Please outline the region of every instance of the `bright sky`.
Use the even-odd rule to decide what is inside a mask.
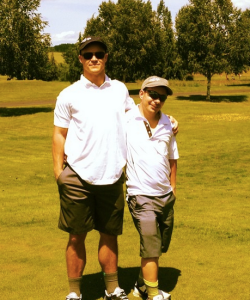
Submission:
[[[98,9],[100,5],[105,0],[41,0],[40,7],[38,11],[41,15],[43,20],[49,22],[49,26],[46,27],[45,32],[51,34],[51,37],[53,46],[58,45],[64,43],[74,43],[78,40],[79,32],[84,32],[87,20],[91,18],[93,15],[98,16]],[[189,3],[189,0],[165,0],[165,4],[171,12],[174,21],[175,16],[181,7]],[[237,7],[243,10],[250,7],[249,0],[232,0],[233,4]],[[153,10],[156,10],[160,0],[151,0]],[[117,3],[117,0],[113,0],[113,2]]]

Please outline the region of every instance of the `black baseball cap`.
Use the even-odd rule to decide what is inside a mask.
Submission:
[[[107,51],[107,46],[104,41],[103,41],[101,37],[87,36],[89,37],[84,38],[81,42],[79,48],[80,53],[81,51],[82,50],[88,45],[95,42],[96,43],[100,43],[104,48],[106,53]]]

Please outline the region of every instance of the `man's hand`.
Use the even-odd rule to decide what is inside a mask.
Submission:
[[[57,181],[59,177],[63,171],[63,169],[59,170],[54,170],[54,173],[56,181]]]
[[[171,122],[174,126],[172,126],[172,129],[175,136],[178,132],[179,131],[178,122],[173,116],[168,116]]]

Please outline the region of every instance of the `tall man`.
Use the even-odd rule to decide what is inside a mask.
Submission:
[[[59,223],[59,228],[69,233],[69,239],[66,251],[66,258],[70,292],[66,299],[71,300],[81,299],[80,284],[82,275],[86,262],[85,239],[88,232],[94,229],[99,230],[100,236],[98,258],[103,272],[106,288],[105,299],[128,299],[123,289],[119,288],[117,276],[118,253],[117,238],[122,232],[123,214],[124,208],[123,185],[124,179],[123,170],[126,160],[125,125],[125,112],[134,106],[134,102],[129,96],[126,86],[117,80],[111,80],[105,73],[105,66],[108,57],[106,45],[100,37],[88,37],[83,40],[80,46],[79,60],[83,66],[83,73],[80,80],[62,91],[58,97],[54,114],[53,151],[54,173],[57,180],[59,190],[61,207]],[[67,156],[67,166],[63,171],[64,152]]]
[[[173,227],[173,219],[174,215],[173,208],[175,200],[176,185],[177,160],[179,157],[176,141],[169,118],[161,112],[163,106],[168,95],[172,95],[172,91],[169,87],[168,80],[155,76],[151,76],[144,81],[139,94],[141,101],[139,105],[131,110],[127,113],[127,195],[128,205],[135,225],[140,236],[140,245],[141,269],[138,280],[135,285],[133,295],[138,296],[145,297],[149,300],[157,300],[170,299],[171,295],[158,289],[158,278],[159,258],[161,254],[167,252],[170,243]]]
[[[94,229],[99,231],[100,236],[98,258],[103,272],[106,289],[105,294],[105,300],[128,299],[123,289],[119,287],[117,274],[118,256],[117,236],[122,233],[124,205],[123,188],[124,177],[123,168],[126,163],[126,136],[125,127],[126,123],[125,112],[135,106],[133,100],[129,96],[126,86],[117,80],[111,80],[105,73],[105,65],[108,59],[107,46],[100,37],[87,37],[81,42],[79,59],[83,67],[83,73],[79,81],[63,90],[58,96],[54,116],[53,150],[54,172],[58,185],[61,206],[59,222],[59,228],[69,233],[69,239],[66,251],[67,270],[70,290],[66,300],[81,300],[80,285],[82,275],[86,262],[85,240],[88,232]],[[67,164],[64,170],[64,152],[67,157]]]

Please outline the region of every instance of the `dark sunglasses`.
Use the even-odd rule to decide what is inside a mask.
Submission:
[[[105,55],[105,52],[86,52],[81,55],[85,58],[84,59],[88,60],[92,59],[93,55],[94,57],[94,54],[97,59],[103,59]]]
[[[147,92],[150,97],[154,100],[159,99],[161,103],[162,102],[166,102],[164,101],[166,100],[168,95],[164,94],[164,95],[158,93],[158,92],[151,90],[145,90],[145,92]]]

